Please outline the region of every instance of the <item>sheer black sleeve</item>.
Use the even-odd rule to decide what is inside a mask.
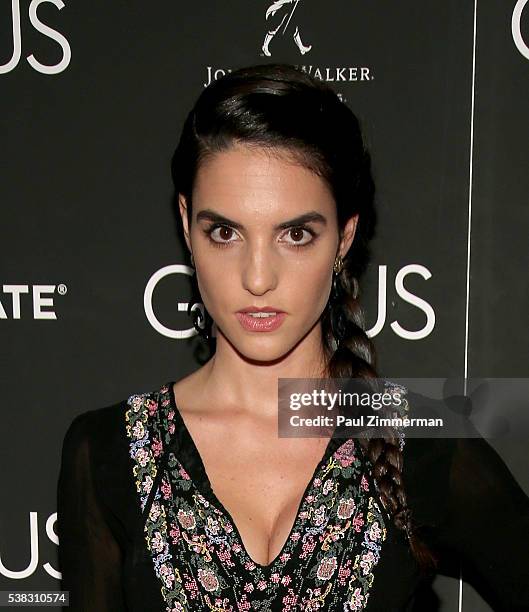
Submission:
[[[443,530],[442,543],[452,565],[461,566],[463,581],[470,583],[489,605],[496,611],[520,612],[529,610],[529,499],[495,449],[482,437],[457,439],[453,441],[455,445],[449,473],[449,489],[447,503],[447,521]]]
[[[61,588],[70,592],[69,612],[118,612],[126,610],[121,581],[122,552],[105,518],[105,510],[95,486],[93,458],[94,442],[97,431],[97,423],[91,411],[80,415],[73,420],[64,437],[60,470],[57,489],[57,526],[59,537],[59,563],[62,576]]]

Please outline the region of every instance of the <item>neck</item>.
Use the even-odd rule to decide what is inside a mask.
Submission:
[[[220,332],[217,336],[217,347],[214,355],[203,368],[203,377],[201,381],[201,388],[206,397],[219,397],[223,406],[231,407],[250,416],[254,414],[263,417],[277,418],[278,398],[278,378],[325,378],[325,359],[322,342],[321,327],[319,322],[304,338],[287,353],[279,358],[269,361],[261,361],[249,358],[239,352]]]

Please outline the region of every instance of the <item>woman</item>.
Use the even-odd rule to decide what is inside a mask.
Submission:
[[[368,262],[368,245],[375,228],[374,188],[369,159],[356,117],[329,87],[288,65],[272,64],[239,69],[206,87],[188,116],[172,164],[178,210],[207,320],[195,318],[195,326],[215,350],[204,366],[183,379],[76,417],[65,437],[58,489],[59,552],[64,589],[70,591],[70,610],[118,611],[233,610],[412,610],[435,610],[435,605],[423,597],[436,572],[459,578],[459,571],[496,610],[529,610],[529,590],[526,585],[529,501],[493,449],[482,439],[407,439],[401,431],[391,430],[378,437],[279,438],[277,434],[278,378],[356,378],[368,381],[377,378],[374,345],[365,333],[359,302],[359,282]],[[414,410],[412,398],[403,407]]]

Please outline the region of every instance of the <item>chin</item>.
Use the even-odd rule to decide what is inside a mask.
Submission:
[[[279,351],[274,351],[267,352],[259,351],[240,351],[241,354],[246,360],[256,364],[273,364],[279,362],[284,358],[288,351]]]
[[[284,334],[275,334],[264,332],[249,334],[242,338],[239,336],[234,344],[236,348],[245,358],[261,362],[270,362],[277,361],[285,357],[289,353],[298,345],[302,338],[289,338]]]
[[[240,329],[232,329],[224,328],[228,333],[223,332],[221,328],[217,327],[217,334],[222,336],[237,352],[247,358],[262,361],[269,361],[279,358],[288,352],[293,345],[292,339],[282,330],[277,330],[274,332],[251,332]]]

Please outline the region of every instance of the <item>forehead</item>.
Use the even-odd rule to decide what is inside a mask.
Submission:
[[[280,213],[288,208],[288,212],[316,209],[330,214],[335,207],[334,200],[326,182],[312,171],[302,166],[285,152],[275,152],[260,148],[239,145],[206,158],[199,167],[193,191],[193,199],[195,212],[202,208],[211,207],[219,210],[259,215]]]

